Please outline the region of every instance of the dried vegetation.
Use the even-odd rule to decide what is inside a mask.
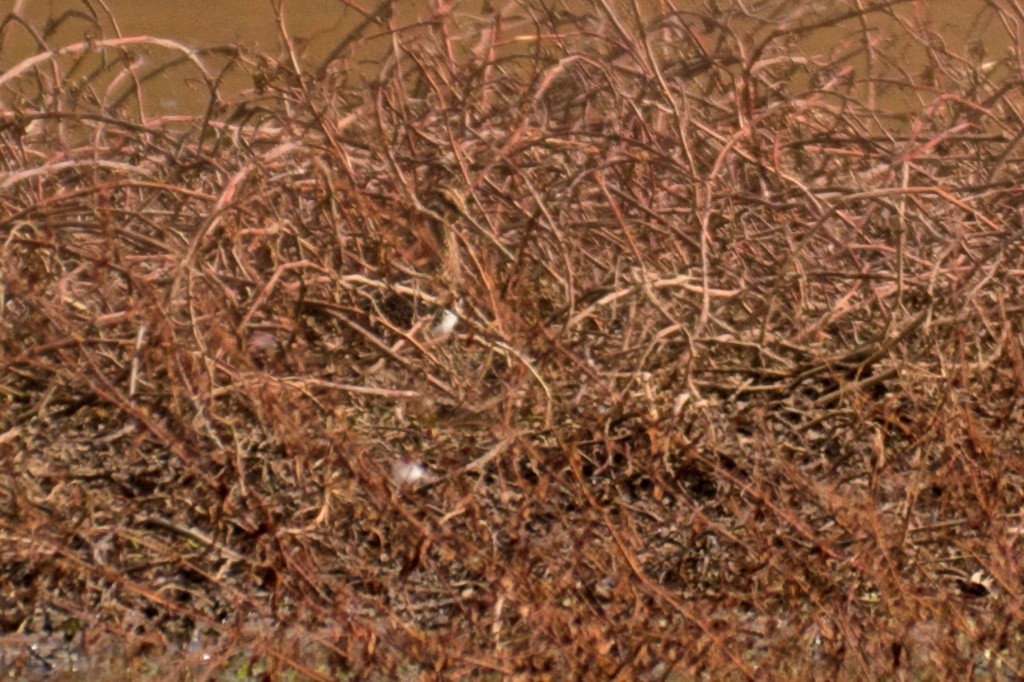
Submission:
[[[922,2],[721,2],[684,10],[601,0],[569,10],[553,0],[520,0],[474,18],[441,8],[402,28],[384,3],[322,63],[303,57],[282,20],[279,56],[238,48],[194,52],[170,41],[120,35],[92,3],[44,28],[7,16],[0,36],[33,35],[39,52],[0,73],[0,599],[0,666],[15,677],[74,667],[111,674],[216,676],[229,669],[313,679],[479,678],[688,680],[799,677],[1015,679],[1022,671],[1022,321],[1020,37],[1024,8],[1017,0],[978,2],[977,41],[944,38]],[[158,114],[148,92],[175,73],[209,104],[194,116]],[[94,34],[83,44],[50,45],[48,30],[81,22]],[[235,93],[221,83],[242,73],[252,87]]]

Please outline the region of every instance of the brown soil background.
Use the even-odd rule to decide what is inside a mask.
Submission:
[[[684,10],[597,1],[583,8],[523,0],[473,18],[441,5],[408,26],[381,3],[323,59],[306,59],[281,18],[279,54],[236,45],[196,51],[169,40],[121,34],[91,3],[59,20],[91,27],[88,42],[50,45],[55,29],[8,16],[0,34],[29,33],[39,53],[0,73],[0,668],[6,678],[359,679],[1016,679],[1022,674],[1022,290],[1020,2],[994,0],[980,7],[964,40],[946,41],[923,2],[718,2]],[[204,97],[201,114],[157,114],[146,88],[172,77]],[[452,334],[435,331],[446,309],[460,318]],[[367,73],[366,54],[386,55]]]

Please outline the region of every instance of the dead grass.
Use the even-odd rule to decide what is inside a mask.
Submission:
[[[767,678],[1017,679],[1021,672],[1022,356],[1020,78],[1016,57],[960,50],[925,21],[927,3],[767,3],[745,16],[740,2],[671,13],[598,0],[586,14],[536,0],[520,0],[477,20],[439,10],[414,27],[389,26],[386,5],[324,65],[306,64],[283,28],[278,57],[237,49],[198,53],[147,37],[105,37],[5,70],[0,145],[0,666],[16,677],[127,660],[124,675],[208,678],[240,670],[277,679],[720,679]],[[180,61],[210,97],[205,116],[155,118],[145,93],[162,58]],[[1024,5],[993,0],[974,25],[1014,41]],[[219,68],[251,75],[253,90],[232,95],[218,89]],[[390,55],[369,77],[358,56],[385,45]],[[807,41],[838,24],[844,37],[812,52]],[[449,336],[431,331],[445,308],[461,318]],[[5,34],[32,29],[8,18]]]

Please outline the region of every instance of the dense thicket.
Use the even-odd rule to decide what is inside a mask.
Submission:
[[[239,667],[318,678],[501,676],[648,679],[850,676],[1006,674],[1021,670],[1022,335],[1020,4],[992,0],[972,25],[989,43],[949,37],[927,20],[927,3],[721,3],[675,12],[601,1],[584,8],[524,0],[474,18],[438,10],[413,27],[399,27],[384,4],[322,64],[305,59],[282,26],[280,55],[233,47],[199,52],[168,41],[103,32],[78,45],[52,45],[38,28],[39,54],[0,73],[0,577],[0,664],[17,675],[66,666],[206,674]],[[193,115],[159,115],[148,91],[170,77],[186,79],[204,105]],[[9,17],[0,35],[37,30]],[[253,85],[238,92],[222,84],[242,73]]]

